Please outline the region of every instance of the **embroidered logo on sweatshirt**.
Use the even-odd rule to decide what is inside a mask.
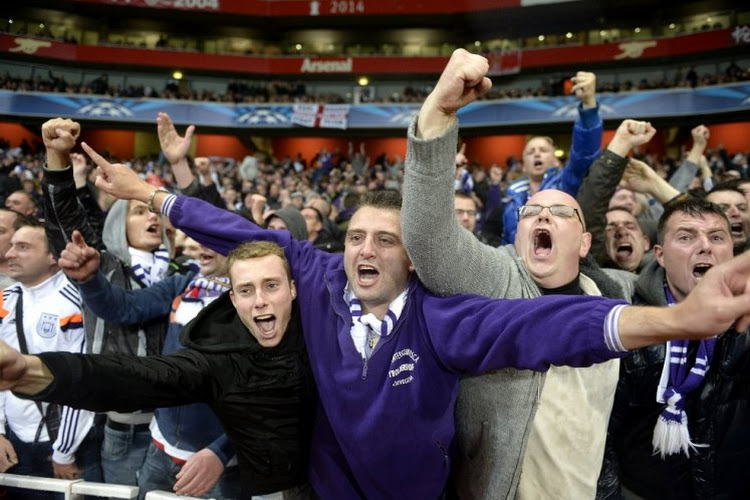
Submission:
[[[388,375],[391,380],[392,378],[392,386],[395,387],[410,384],[414,379],[414,371],[419,360],[419,356],[410,349],[404,349],[397,352],[393,355],[391,363],[392,369],[389,370]]]

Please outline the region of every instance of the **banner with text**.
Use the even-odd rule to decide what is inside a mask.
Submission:
[[[348,117],[351,105],[327,104],[294,104],[290,123],[307,127],[347,129]]]

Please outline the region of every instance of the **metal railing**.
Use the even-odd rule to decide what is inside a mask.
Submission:
[[[81,500],[83,496],[111,498],[133,499],[138,497],[139,489],[135,486],[89,482],[80,479],[70,480],[0,473],[0,486],[28,489],[32,490],[62,493],[65,500]],[[151,491],[146,494],[146,500],[158,500],[189,499],[194,497],[179,496],[173,493],[164,491]]]

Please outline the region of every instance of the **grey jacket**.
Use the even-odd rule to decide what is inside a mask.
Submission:
[[[512,298],[530,298],[539,296],[540,292],[512,245],[496,248],[483,244],[471,233],[459,225],[454,213],[454,162],[458,131],[457,122],[441,137],[427,141],[415,137],[415,119],[409,127],[402,214],[404,244],[420,278],[427,288],[438,294],[473,293],[491,297]],[[461,498],[514,498],[526,446],[545,376],[538,372],[507,369],[475,377],[464,377],[460,385],[456,413],[456,432],[458,451],[455,481]],[[627,296],[619,281],[625,274],[601,270],[591,261],[594,280],[605,295],[621,297]]]

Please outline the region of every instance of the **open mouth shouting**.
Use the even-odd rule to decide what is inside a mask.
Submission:
[[[360,286],[366,286],[375,283],[379,277],[380,273],[376,267],[368,264],[358,264],[357,267],[357,281]]]
[[[731,232],[733,238],[744,238],[744,233],[743,224],[740,222],[735,222],[730,224],[730,228]]]
[[[540,228],[533,231],[533,254],[537,257],[545,257],[550,255],[553,247],[551,234],[549,230]]]
[[[151,234],[160,235],[160,224],[150,224],[146,230],[146,231]]]
[[[616,248],[615,256],[619,260],[627,260],[633,253],[633,245],[630,243],[620,243]]]
[[[272,314],[264,314],[253,317],[253,320],[257,328],[258,333],[261,338],[270,340],[274,338],[276,331],[276,316]]]
[[[545,167],[544,162],[540,159],[538,159],[533,161],[532,168],[533,171],[538,173],[544,171]]]
[[[694,277],[699,281],[713,265],[709,263],[698,263],[694,265],[692,273]]]

